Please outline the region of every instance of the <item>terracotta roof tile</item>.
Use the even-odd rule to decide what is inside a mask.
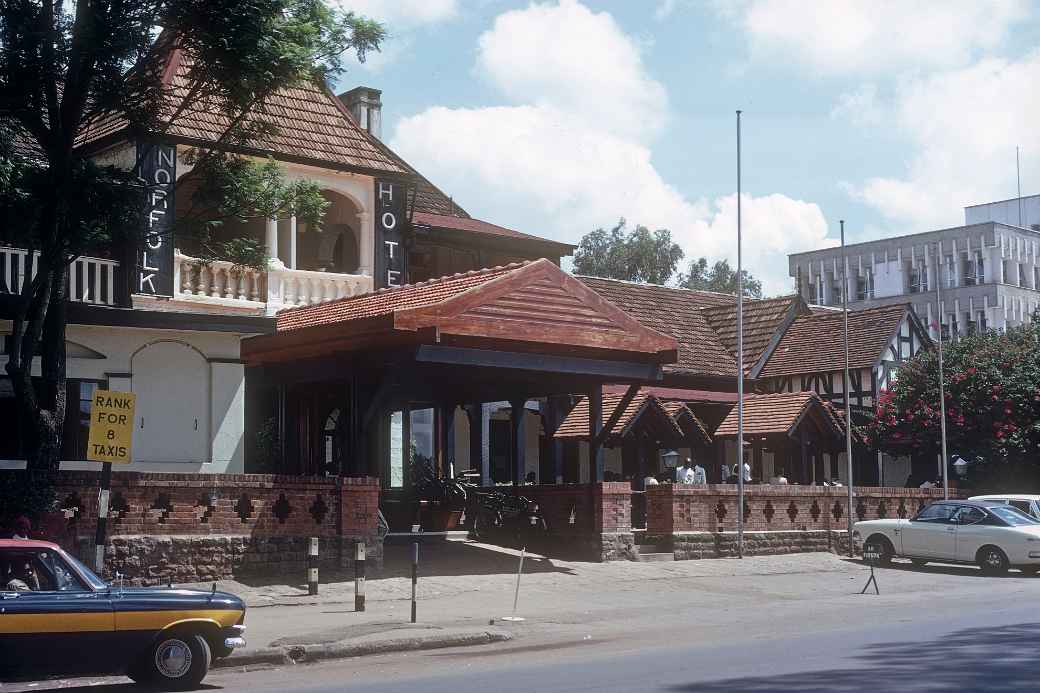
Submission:
[[[284,331],[319,325],[386,315],[396,311],[433,305],[522,267],[528,263],[517,263],[509,265],[458,274],[400,287],[388,288],[369,293],[319,304],[284,310],[277,314],[277,331]]]
[[[778,298],[746,301],[743,306],[743,352],[745,373],[749,372],[763,355],[771,340],[797,300],[797,296],[788,296]],[[702,309],[710,324],[735,359],[737,354],[736,335],[736,309],[731,300],[729,304]]]
[[[781,339],[760,374],[761,378],[844,370],[843,329],[843,312],[838,310],[815,312],[797,317]],[[850,368],[870,368],[878,362],[903,319],[909,314],[909,306],[903,303],[849,312]]]
[[[526,241],[534,241],[562,246],[572,250],[575,246],[528,234],[477,219],[415,211],[412,222],[419,225],[441,228]]]
[[[832,407],[819,398],[815,392],[796,392],[792,393],[762,394],[751,394],[744,397],[744,437],[777,434],[786,434],[793,433],[793,428],[808,408],[819,408],[820,421],[831,428],[835,435],[842,435],[844,431]],[[736,437],[738,430],[738,412],[735,406],[715,431],[715,437]]]
[[[579,276],[580,280],[646,326],[674,337],[679,343],[679,357],[677,363],[665,365],[665,371],[671,373],[736,377],[737,372],[735,359],[712,327],[703,311],[698,309],[724,305],[735,301],[732,296],[713,292],[697,291],[593,277]]]
[[[629,403],[609,433],[610,436],[623,436],[631,425],[636,425],[645,417],[656,417],[651,425],[664,438],[677,440],[683,437],[683,430],[657,398],[640,392]],[[557,429],[554,438],[576,438],[589,439],[589,403],[587,397],[582,397]],[[622,395],[603,395],[602,424],[607,423],[611,415],[621,404]]]

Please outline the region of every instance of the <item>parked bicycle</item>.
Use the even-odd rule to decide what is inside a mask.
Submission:
[[[537,503],[524,496],[496,490],[485,493],[476,493],[476,510],[472,526],[472,533],[475,538],[488,538],[495,535],[512,535],[519,545],[527,545],[527,539],[535,539],[545,534],[548,530],[547,524]]]

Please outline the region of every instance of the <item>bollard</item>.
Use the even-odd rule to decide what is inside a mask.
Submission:
[[[360,542],[355,545],[355,612],[365,612],[365,582],[366,546],[364,542]]]
[[[411,623],[416,623],[417,617],[417,606],[416,602],[417,596],[417,570],[419,559],[419,543],[417,542],[412,545],[413,550],[412,555],[412,571],[411,575],[412,579],[411,606]]]
[[[516,615],[519,595],[520,583],[526,551],[526,546],[521,551],[514,597],[513,607],[511,616],[503,617],[503,621],[520,622],[526,620],[523,618]]]
[[[318,595],[318,569],[319,539],[316,537],[310,537],[308,556],[308,591],[309,595]]]

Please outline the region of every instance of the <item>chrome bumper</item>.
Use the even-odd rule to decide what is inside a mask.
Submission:
[[[243,625],[234,625],[223,629],[224,637],[224,647],[230,649],[240,648],[246,646],[246,641],[244,636],[246,627]]]

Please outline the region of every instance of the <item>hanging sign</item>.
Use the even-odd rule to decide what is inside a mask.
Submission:
[[[131,448],[136,394],[104,390],[96,390],[91,401],[90,422],[88,441],[87,459],[92,461],[127,464],[131,462]]]
[[[407,222],[405,213],[406,187],[400,183],[384,180],[376,180],[375,185],[375,274],[374,281],[376,288],[400,286],[407,283],[408,265],[407,251],[404,245],[404,228]]]
[[[141,160],[140,177],[146,188],[146,228],[137,253],[137,275],[131,290],[135,293],[162,296],[173,296],[173,251],[174,191],[176,180],[176,146],[139,142],[137,156]]]

